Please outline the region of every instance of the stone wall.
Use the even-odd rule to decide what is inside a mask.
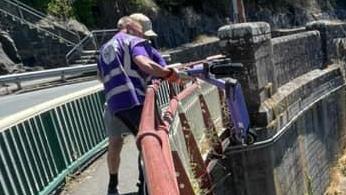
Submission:
[[[221,49],[219,45],[219,40],[218,38],[214,38],[212,39],[207,41],[207,42],[195,44],[190,44],[182,47],[176,48],[173,50],[169,50],[164,52],[165,54],[169,54],[170,58],[169,63],[184,63],[188,62],[195,61],[206,58],[206,57],[214,55],[219,54],[221,53]]]
[[[284,36],[288,36],[289,35],[301,33],[306,31],[306,28],[305,27],[301,27],[299,28],[292,28],[286,29],[288,28],[282,29],[276,29],[272,30],[272,32],[271,33],[273,38]]]
[[[334,161],[345,143],[346,123],[345,87],[329,95],[309,108],[305,113],[301,115],[282,130],[282,134],[269,144],[263,144],[258,146],[246,148],[245,150],[230,149],[225,152],[227,158],[218,161],[221,166],[216,166],[212,173],[221,173],[216,169],[229,170],[230,176],[227,177],[228,172],[222,175],[213,175],[215,181],[221,181],[215,189],[215,194],[259,195],[264,194],[268,195],[283,194],[291,195],[306,194],[324,194],[329,183],[330,175],[330,171]]]
[[[346,37],[344,38],[334,39],[334,43],[337,51],[336,59],[335,57],[332,62],[341,64],[343,74],[346,80]]]
[[[343,59],[342,47],[334,42],[336,38],[346,37],[346,34],[336,33],[337,29],[342,29],[345,24],[327,25],[317,31],[304,32],[272,39],[264,28],[265,24],[251,23],[225,27],[220,29],[220,44],[223,52],[234,60],[243,63],[247,69],[242,73],[237,75],[229,75],[241,81],[250,113],[252,126],[257,128],[258,142],[249,146],[230,146],[224,150],[225,158],[219,160],[211,171],[215,185],[215,194],[259,195],[284,194],[324,194],[330,180],[330,170],[341,150],[346,144],[346,105],[345,64],[338,61],[333,61],[337,64],[327,64],[339,54],[339,59]],[[307,30],[315,30],[308,26]]]
[[[249,23],[229,25],[219,29],[220,45],[223,53],[230,57],[233,62],[241,62],[244,66],[244,71],[238,75],[229,75],[239,80],[243,88],[252,124],[256,126],[265,126],[268,122],[265,111],[260,109],[262,103],[276,93],[278,88],[291,80],[316,68],[322,68],[327,66],[327,59],[331,62],[332,56],[336,56],[336,48],[333,40],[342,37],[346,37],[346,33],[341,32],[346,23],[318,22],[309,25],[306,29],[311,30],[319,30],[293,34],[288,36],[284,36],[271,39],[271,30],[268,24],[261,22]]]
[[[303,74],[317,68],[321,68],[323,64],[322,61],[322,53],[321,40],[320,35],[318,31],[312,31],[286,36],[284,36],[272,39],[273,51],[274,78],[274,81],[277,87],[278,87]]]

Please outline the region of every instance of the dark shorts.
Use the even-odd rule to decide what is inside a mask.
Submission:
[[[140,122],[141,114],[143,106],[136,106],[128,110],[121,111],[112,116],[112,114],[109,110],[107,106],[106,107],[103,116],[106,129],[108,136],[121,136],[121,137],[125,136],[129,134],[137,135]]]

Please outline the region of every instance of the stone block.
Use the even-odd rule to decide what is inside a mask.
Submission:
[[[272,39],[273,51],[274,82],[277,87],[279,87],[299,76],[308,72],[314,69],[322,67],[322,63],[321,40],[319,31],[310,31],[276,38]]]
[[[268,36],[270,37],[271,36],[270,31],[271,33],[271,29],[268,23],[262,22],[256,22],[252,23],[242,23],[229,25],[221,27],[218,31],[218,37],[222,40],[238,40],[247,39],[247,41],[257,42],[261,42],[263,40],[267,40]]]

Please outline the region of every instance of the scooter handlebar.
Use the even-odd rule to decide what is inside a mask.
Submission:
[[[220,76],[225,75],[229,75],[234,73],[243,71],[244,69],[243,64],[241,63],[229,63],[227,64],[219,64],[211,65],[210,70],[211,73]]]

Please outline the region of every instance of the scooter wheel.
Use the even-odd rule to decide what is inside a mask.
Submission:
[[[247,145],[251,145],[255,143],[257,139],[257,136],[255,132],[251,130],[250,129],[247,135],[246,143]]]

